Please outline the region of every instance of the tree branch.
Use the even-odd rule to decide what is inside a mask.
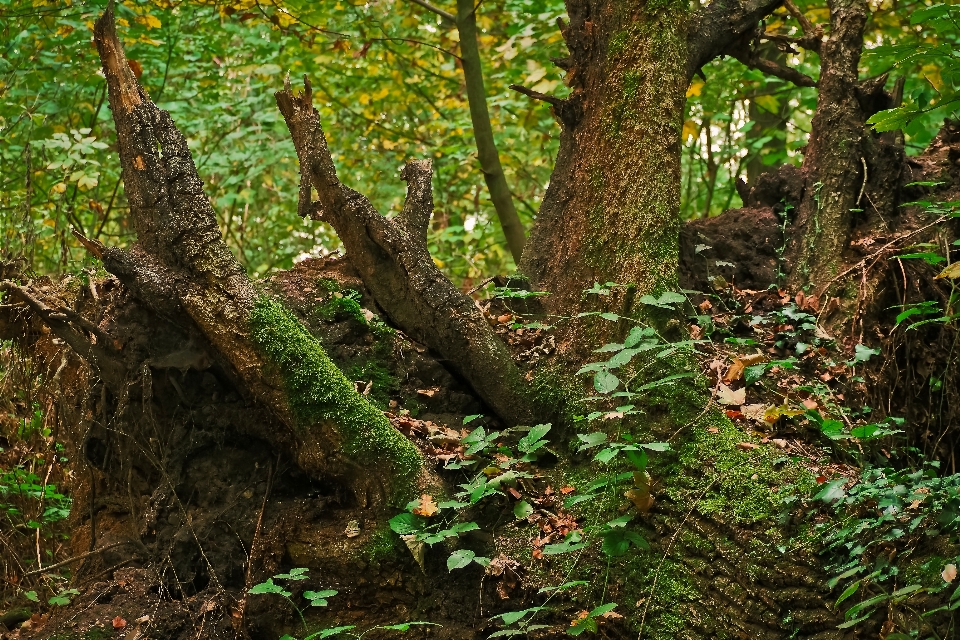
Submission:
[[[757,24],[765,17],[781,6],[783,0],[715,0],[711,4],[695,12],[690,21],[687,40],[688,56],[686,73],[688,81],[706,64],[725,53],[728,47],[756,28]]]
[[[428,161],[413,161],[404,168],[402,177],[408,181],[408,196],[399,218],[393,222],[380,215],[366,197],[342,184],[337,177],[317,111],[312,107],[309,90],[296,96],[288,86],[276,94],[277,104],[288,126],[300,161],[302,180],[316,189],[323,220],[333,226],[345,248],[349,259],[387,316],[406,333],[446,359],[468,382],[497,415],[511,424],[533,424],[549,415],[528,389],[507,348],[490,327],[471,299],[455,287],[438,269],[429,253],[426,241],[426,228],[432,212],[431,165]]]
[[[406,200],[397,221],[407,232],[412,240],[426,245],[428,225],[433,213],[432,181],[432,160],[415,160],[407,163],[401,172],[401,178],[408,183]]]
[[[733,49],[727,52],[733,57],[748,67],[759,70],[769,75],[791,82],[797,86],[802,87],[817,87],[817,81],[810,77],[792,68],[781,65],[773,61],[757,56],[755,51],[746,51]]]
[[[455,23],[457,18],[452,14],[437,7],[424,0],[408,0],[408,1],[418,5],[440,16],[445,19]]]

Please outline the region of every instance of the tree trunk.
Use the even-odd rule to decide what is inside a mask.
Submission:
[[[510,251],[515,263],[520,262],[525,242],[525,234],[514,204],[502,167],[494,138],[487,104],[477,32],[476,11],[479,6],[471,0],[458,0],[456,23],[459,35],[461,58],[473,129],[481,168],[496,212]]]
[[[788,259],[792,266],[789,284],[795,289],[810,283],[825,283],[836,274],[849,240],[857,209],[861,209],[866,166],[864,144],[866,116],[858,100],[859,74],[858,70],[868,9],[865,0],[830,0],[831,27],[828,39],[821,46],[821,73],[818,85],[818,102],[804,159],[805,191],[797,212]]]
[[[319,343],[282,308],[258,295],[238,261],[224,244],[209,200],[205,194],[185,140],[167,113],[158,109],[149,99],[129,67],[115,31],[112,9],[108,9],[96,24],[95,37],[108,85],[110,106],[116,123],[124,184],[137,241],[130,251],[101,247],[89,240],[84,243],[155,313],[198,332],[208,341],[216,360],[237,376],[250,396],[271,409],[293,434],[295,459],[310,474],[336,477],[350,485],[361,503],[403,499],[420,478],[422,461],[417,450],[356,392],[351,382],[333,365]],[[385,473],[377,478],[363,471],[372,460],[383,463]],[[277,444],[289,449],[289,436],[277,438]]]

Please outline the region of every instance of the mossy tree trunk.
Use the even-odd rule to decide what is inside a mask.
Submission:
[[[336,478],[351,488],[361,505],[403,498],[422,471],[419,452],[358,394],[352,383],[332,364],[318,341],[275,304],[261,298],[238,261],[223,242],[212,206],[204,191],[185,140],[168,114],[155,106],[132,73],[116,33],[112,7],[96,22],[95,39],[109,89],[109,102],[116,125],[124,184],[137,241],[130,250],[103,247],[92,241],[80,239],[133,293],[157,314],[189,329],[207,343],[213,358],[235,377],[251,398],[273,412],[290,431],[286,433],[264,432],[267,439],[289,452],[304,470],[315,476]],[[367,466],[380,462],[381,473],[369,474]]]
[[[518,269],[535,289],[551,293],[542,300],[547,312],[565,317],[596,308],[597,300],[582,294],[594,284],[611,282],[627,286],[624,296],[610,299],[615,308],[605,309],[631,316],[635,298],[677,288],[680,223],[680,149],[686,90],[692,77],[705,65],[755,29],[760,19],[778,7],[781,0],[720,0],[693,12],[684,1],[630,2],[568,0],[569,24],[560,26],[570,55],[555,62],[567,71],[566,83],[572,92],[564,101],[519,88],[528,94],[551,103],[562,128],[556,166]],[[585,344],[581,334],[598,335],[590,323],[574,323],[567,328],[571,337],[560,341],[566,346]],[[580,357],[575,346],[567,354],[574,360]]]

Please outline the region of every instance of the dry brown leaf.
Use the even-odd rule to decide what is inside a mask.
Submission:
[[[113,628],[118,629],[122,629],[126,627],[127,623],[125,619],[119,616],[118,616],[113,619],[112,624]]]
[[[429,517],[437,513],[438,510],[437,505],[433,498],[427,494],[423,494],[420,499],[419,506],[413,509],[413,514],[422,516]]]
[[[942,578],[948,583],[952,583],[957,575],[957,566],[951,563],[946,565],[945,568],[941,574]]]
[[[566,495],[571,493],[575,491],[575,487],[571,486],[565,486],[560,489],[561,494]]]
[[[746,397],[746,389],[733,390],[725,384],[720,384],[718,387],[716,396],[717,398],[717,402],[723,405],[742,405],[745,401]]]
[[[948,266],[939,273],[936,277],[936,279],[948,278],[955,279],[960,277],[960,260]]]
[[[753,450],[759,448],[759,445],[754,443],[748,442],[740,442],[736,445],[739,449],[748,451]]]

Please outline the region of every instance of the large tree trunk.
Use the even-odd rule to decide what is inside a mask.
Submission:
[[[685,2],[622,2],[571,0],[567,4],[570,23],[561,29],[571,55],[560,63],[568,72],[566,82],[573,91],[565,101],[551,100],[562,129],[558,161],[518,271],[538,289],[551,293],[544,303],[551,312],[566,315],[584,309],[582,292],[596,282],[632,285],[637,296],[675,288],[678,259],[681,128],[686,89],[693,75],[779,5],[780,0],[747,2],[717,1],[693,14]]]

